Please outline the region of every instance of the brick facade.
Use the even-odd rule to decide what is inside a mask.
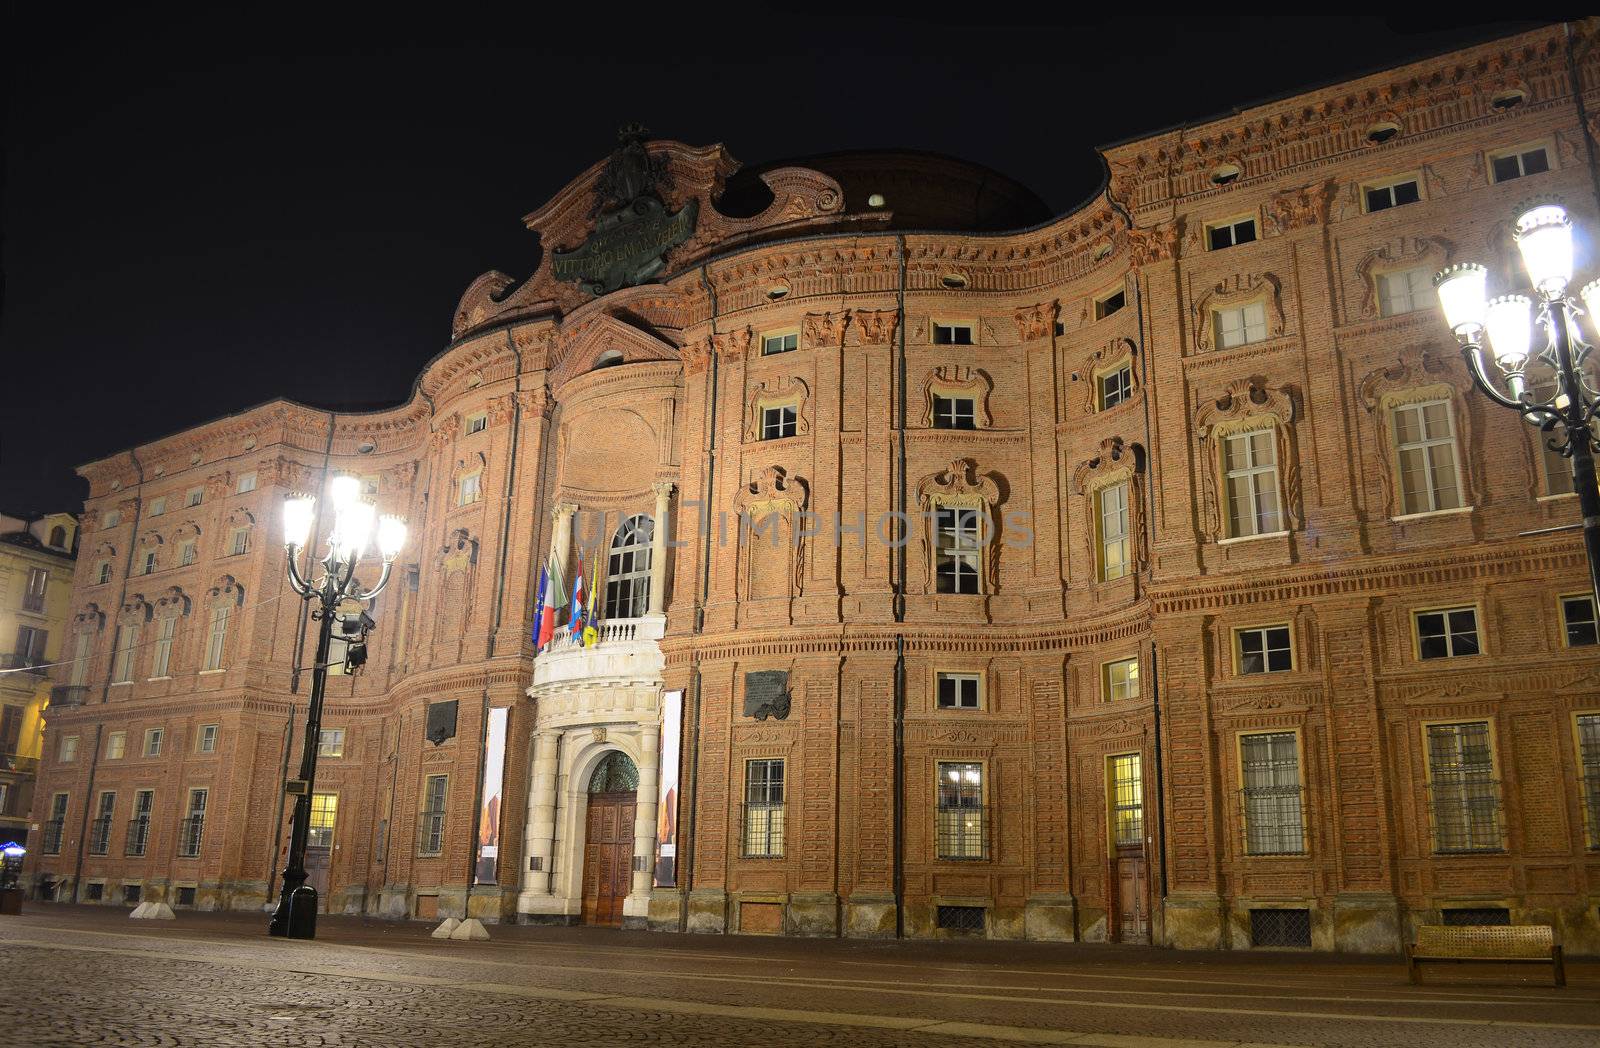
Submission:
[[[31,870],[79,891],[96,879],[153,893],[194,885],[196,904],[252,908],[268,898],[286,734],[300,730],[311,635],[276,546],[280,497],[343,470],[374,479],[379,506],[412,522],[398,582],[377,601],[372,660],[360,676],[333,678],[324,726],[346,729],[344,755],[321,763],[317,788],[340,794],[327,897],[334,911],[574,920],[582,853],[571,816],[595,757],[620,746],[651,778],[656,694],[681,691],[685,704],[679,885],[651,892],[636,873],[627,917],[662,929],[936,936],[975,913],[988,936],[1249,947],[1288,909],[1316,948],[1393,952],[1408,926],[1456,908],[1504,908],[1512,920],[1554,922],[1573,953],[1600,950],[1600,864],[1585,803],[1577,717],[1600,710],[1600,648],[1568,647],[1558,595],[1585,591],[1583,548],[1569,530],[1578,510],[1546,471],[1534,434],[1475,394],[1428,290],[1405,300],[1407,273],[1477,258],[1509,289],[1519,275],[1507,228],[1517,201],[1558,193],[1583,229],[1600,228],[1594,161],[1600,66],[1588,25],[1529,33],[1106,148],[1106,191],[1053,221],[1020,186],[940,157],[857,155],[745,175],[722,148],[650,142],[646,169],[600,162],[527,219],[546,253],[527,281],[486,273],[462,297],[449,346],[425,368],[410,403],[384,412],[338,415],[278,401],[91,464],[73,622],[92,637],[93,669],[81,704],[52,706],[47,732],[86,740],[65,765],[47,743],[38,796],[71,796],[61,854],[33,857]],[[592,564],[626,517],[652,514],[670,484],[671,556],[661,635],[628,634],[660,663],[603,663],[541,678],[528,636],[540,567],[553,549]],[[697,207],[693,231],[649,281],[596,296],[554,270],[643,178],[669,214]],[[468,889],[483,713],[510,707],[499,885]],[[158,812],[145,857],[85,854],[86,803],[113,790],[119,827],[137,789],[154,789]],[[746,761],[784,760],[783,854],[746,856]],[[1398,428],[1428,405],[1455,449],[1423,509],[1395,451]],[[939,509],[977,513],[995,525],[971,550],[977,593],[942,590]],[[168,674],[151,674],[141,646],[131,684],[114,684],[116,626],[139,625],[146,640],[175,608],[180,619]],[[1478,653],[1420,659],[1415,613],[1470,607]],[[1441,773],[1449,727],[1486,724],[1490,763],[1474,786],[1456,788]],[[1241,526],[1227,477],[1244,442],[1266,457],[1270,511]],[[423,783],[450,775],[443,849],[419,854]],[[746,673],[788,673],[787,717],[746,716]],[[210,789],[201,854],[181,859],[172,845],[188,790]],[[1244,760],[1271,734],[1287,790],[1246,797]],[[1288,646],[1282,671],[1244,674],[1240,628]],[[231,608],[222,670],[203,671],[208,617],[220,601]],[[437,747],[423,738],[428,703],[458,702],[457,737]],[[940,708],[939,673],[977,676],[977,708]],[[716,209],[730,177],[771,197],[737,218]],[[1540,150],[1548,170],[1497,181],[1496,157]],[[1115,785],[1138,754],[1143,811],[1116,807]],[[971,773],[974,792],[939,815],[940,777]],[[1380,209],[1367,196],[1404,175],[1420,199]],[[973,429],[939,428],[941,401],[972,401]],[[902,512],[910,524],[902,547],[881,540],[879,521]],[[773,519],[777,543],[739,529],[739,511]],[[144,729],[160,726],[170,748],[141,757]],[[1247,220],[1254,231],[1230,247],[1213,230]],[[1262,846],[1262,804],[1278,804],[1273,843]],[[766,430],[770,409],[791,409],[792,432]],[[216,753],[196,752],[204,724],[219,725]],[[127,755],[106,760],[107,735],[122,731]],[[1107,696],[1135,659],[1137,688]],[[765,339],[789,334],[793,350],[764,354]]]

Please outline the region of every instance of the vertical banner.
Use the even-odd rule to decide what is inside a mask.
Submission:
[[[478,834],[479,848],[474,874],[474,884],[497,884],[497,863],[502,800],[508,708],[489,709],[486,733],[481,790],[482,806],[478,815],[479,821]]]
[[[659,786],[656,862],[653,882],[656,887],[676,887],[676,854],[683,695],[680,690],[663,693],[660,739]]]

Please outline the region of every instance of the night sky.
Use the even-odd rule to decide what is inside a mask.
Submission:
[[[1035,22],[1000,26],[937,20],[835,19],[818,8],[758,28],[743,14],[701,22],[691,6],[625,14],[610,5],[579,5],[593,20],[499,22],[479,7],[459,6],[456,26],[334,25],[323,17],[263,25],[173,19],[146,8],[117,22],[78,6],[76,23],[21,25],[15,5],[0,24],[5,157],[0,255],[0,507],[10,512],[81,508],[75,465],[280,395],[323,407],[377,407],[406,399],[420,366],[446,346],[453,307],[470,281],[488,268],[526,276],[535,242],[518,221],[611,148],[618,124],[640,120],[658,135],[698,145],[720,141],[748,165],[842,149],[904,147],[951,153],[1013,175],[1063,212],[1097,190],[1102,174],[1092,147],[1535,25],[1407,19],[1240,19]]]

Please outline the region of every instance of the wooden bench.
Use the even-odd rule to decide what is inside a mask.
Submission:
[[[1410,983],[1422,983],[1420,964],[1426,962],[1479,963],[1535,963],[1552,965],[1556,987],[1566,985],[1562,947],[1554,941],[1553,928],[1540,925],[1515,926],[1470,925],[1466,926],[1421,926],[1417,928],[1416,943],[1406,946],[1405,951]]]

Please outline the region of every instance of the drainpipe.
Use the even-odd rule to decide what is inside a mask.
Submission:
[[[79,899],[88,823],[101,744],[101,738],[104,723],[96,725],[93,755],[91,759],[76,854],[71,902],[77,903]]]
[[[911,536],[907,516],[907,459],[905,423],[907,406],[906,377],[906,287],[907,267],[905,238],[903,234],[896,237],[898,259],[896,396],[897,470],[896,506],[900,523],[908,529],[897,556],[894,602],[895,622],[902,627],[896,634],[896,656],[893,693],[893,884],[897,938],[904,937],[904,830],[905,816],[904,763],[905,759],[904,722],[906,691],[904,619],[906,607],[907,559]]]
[[[512,407],[510,446],[506,477],[502,534],[497,558],[498,564],[493,624],[488,639],[487,656],[491,658],[495,655],[495,642],[502,620],[506,570],[508,566],[508,546],[514,502],[512,498],[516,476],[521,409],[519,393],[522,389],[522,356],[508,327],[506,334],[507,346],[515,355],[516,369]]]

